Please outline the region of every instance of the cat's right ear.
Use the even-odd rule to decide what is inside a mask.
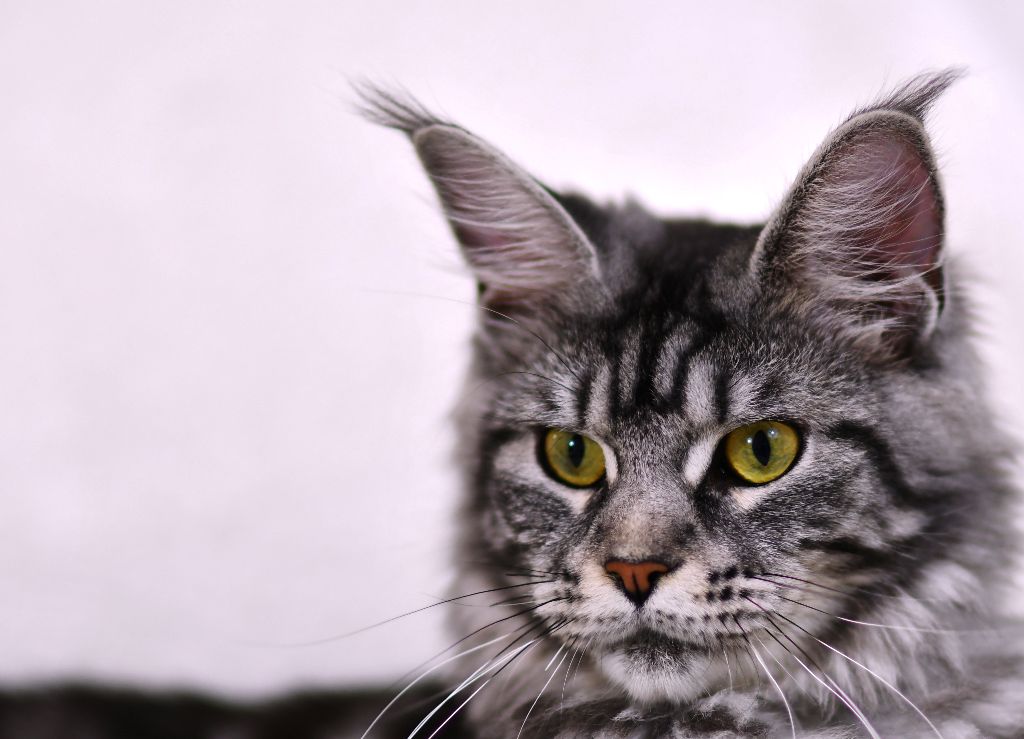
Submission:
[[[574,220],[548,191],[495,147],[456,125],[439,119],[410,98],[360,86],[366,116],[375,122],[405,132],[410,138],[440,198],[446,216],[479,283],[481,304],[492,312],[518,319],[542,318],[552,311],[560,312],[584,299],[596,300],[602,293],[597,252]]]

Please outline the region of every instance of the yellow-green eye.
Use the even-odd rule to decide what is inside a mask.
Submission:
[[[588,437],[574,432],[555,429],[548,429],[544,436],[542,450],[546,469],[558,481],[573,487],[589,487],[601,480],[605,473],[605,461],[602,449],[598,443]]]
[[[800,444],[799,435],[794,428],[782,422],[765,420],[749,424],[734,430],[726,437],[724,447],[725,458],[735,473],[745,481],[755,484],[763,484],[778,478],[788,471],[798,455]]]

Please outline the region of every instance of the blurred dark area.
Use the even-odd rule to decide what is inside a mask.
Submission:
[[[399,688],[350,691],[304,692],[260,702],[236,702],[194,692],[160,692],[77,683],[59,684],[0,691],[0,737],[7,739],[319,739],[359,738],[377,715],[397,693]],[[448,693],[440,685],[423,685],[405,694],[373,728],[368,738],[407,737],[430,709]],[[451,738],[468,737],[457,715],[445,724],[440,736]],[[450,713],[442,710],[419,731],[427,737],[444,722]]]

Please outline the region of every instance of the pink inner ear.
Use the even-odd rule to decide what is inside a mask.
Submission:
[[[493,227],[460,221],[450,213],[452,225],[481,286],[480,301],[488,307],[503,312],[530,313],[544,304],[560,298],[574,281],[587,278],[587,265],[573,253],[565,253],[569,236],[549,220],[522,218],[509,224],[498,221]]]
[[[863,203],[869,217],[860,238],[867,262],[876,265],[878,279],[900,279],[920,275],[932,289],[939,291],[943,282],[937,267],[943,239],[941,206],[931,172],[914,145],[902,137],[874,132],[857,146],[868,149],[857,174],[858,186],[863,186],[867,201]]]
[[[454,231],[459,242],[468,248],[478,248],[497,249],[508,246],[514,239],[512,235],[504,233],[497,228],[489,228],[485,226],[471,226],[464,223],[454,223]]]

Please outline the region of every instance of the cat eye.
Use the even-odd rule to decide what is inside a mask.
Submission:
[[[777,421],[765,420],[746,425],[736,429],[727,435],[724,442],[724,457],[733,472],[743,480],[752,484],[763,484],[777,479],[787,472],[795,461],[800,449],[800,437],[796,430],[790,425]]]
[[[575,432],[557,429],[548,429],[543,436],[541,447],[541,455],[543,466],[550,476],[568,486],[580,488],[591,487],[604,477],[606,468],[604,455],[600,445],[591,438]]]

